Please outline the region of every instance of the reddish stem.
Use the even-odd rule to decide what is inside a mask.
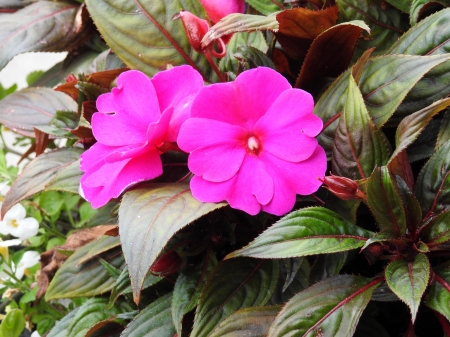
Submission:
[[[450,336],[450,324],[447,319],[447,318],[442,315],[439,313],[435,311],[434,312],[434,313],[442,327],[443,331],[446,335],[446,336]]]
[[[330,119],[323,125],[322,132],[331,124],[341,116],[341,113],[339,113],[337,114]]]
[[[212,57],[209,50],[206,50],[204,54],[205,55],[207,59],[214,71],[217,75],[218,76],[220,81],[222,82],[226,82],[226,80],[224,76],[220,71],[212,58]]]
[[[442,285],[449,293],[450,291],[450,285],[445,281],[447,280],[442,279],[439,275],[435,274],[435,276],[434,276],[436,281]]]

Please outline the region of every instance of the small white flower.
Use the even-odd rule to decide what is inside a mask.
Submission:
[[[16,239],[3,241],[0,238],[0,253],[7,262],[9,259],[9,252],[8,247],[13,246],[19,245],[21,244],[21,240],[20,239]]]
[[[31,337],[41,337],[37,330],[35,331],[31,334]]]
[[[15,204],[11,209],[7,211],[2,221],[0,221],[0,234],[6,235],[10,234],[18,238],[22,241],[35,236],[38,232],[39,224],[37,220],[31,217],[26,218],[26,211],[24,207],[20,204]]]
[[[0,267],[1,271],[0,272],[0,289],[5,287],[4,283],[7,281],[15,282],[14,279],[12,279],[10,275],[7,274],[7,272],[10,274],[12,274],[10,267],[5,263],[2,263]]]
[[[19,279],[21,279],[25,273],[27,268],[33,267],[35,265],[40,261],[40,253],[36,251],[28,251],[26,252],[25,252],[15,269],[15,276]]]

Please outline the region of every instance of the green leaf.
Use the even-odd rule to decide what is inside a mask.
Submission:
[[[367,189],[368,204],[379,226],[383,230],[391,230],[399,236],[403,235],[406,231],[407,226],[406,221],[406,215],[402,200],[395,184],[387,167],[384,166],[380,168],[376,167],[369,179]]]
[[[241,336],[250,337],[266,337],[270,326],[281,309],[281,306],[266,306],[264,307],[252,307],[239,310],[232,314],[219,324],[209,337],[237,337]]]
[[[436,150],[443,146],[446,142],[450,140],[450,108],[449,110],[448,108],[443,117],[439,131],[437,140],[435,148]]]
[[[50,122],[58,110],[77,110],[77,105],[75,101],[66,94],[47,88],[27,88],[14,93],[0,101],[0,123],[5,125],[13,131],[25,136],[32,137],[35,135],[33,127],[47,126]]]
[[[17,84],[14,84],[12,85],[8,88],[4,88],[0,82],[0,100],[9,95],[13,93],[17,90]]]
[[[388,3],[400,10],[406,13],[409,13],[413,0],[386,0]]]
[[[142,310],[126,328],[121,335],[123,337],[173,337],[176,333],[172,320],[171,310],[172,294],[168,294],[159,298],[144,309]]]
[[[430,275],[430,264],[425,254],[419,254],[415,257],[414,261],[408,262],[402,259],[394,260],[386,267],[385,272],[386,281],[391,290],[410,308],[412,317],[412,322],[414,322],[416,317],[420,302],[427,286]]]
[[[450,47],[450,9],[445,9],[426,18],[413,27],[396,42],[388,52],[390,54],[427,55],[447,54]],[[450,80],[448,76],[450,69],[450,60],[433,69],[420,80],[409,93],[399,107],[394,116],[403,117],[422,109],[428,106],[434,102],[447,96],[450,91]]]
[[[247,3],[256,10],[264,15],[268,15],[270,14],[284,9],[283,5],[283,1],[279,0],[246,0]]]
[[[19,309],[14,309],[6,314],[1,323],[0,328],[0,337],[18,337],[25,328],[25,320],[23,311]]]
[[[57,192],[53,191],[48,191],[50,192],[44,192],[40,194],[39,205],[51,216],[59,214],[63,205],[64,201],[63,197]]]
[[[409,11],[410,15],[410,22],[411,26],[417,25],[417,23],[428,10],[434,12],[450,5],[450,1],[446,0],[413,0]]]
[[[440,213],[440,214],[433,218],[430,222],[426,224],[426,228],[422,231],[421,240],[426,243],[430,248],[446,242],[450,240],[450,211]]]
[[[76,194],[80,193],[79,192],[80,180],[83,174],[83,173],[80,169],[80,160],[77,160],[60,170],[45,186],[45,190],[50,191],[52,190],[68,192]]]
[[[414,195],[410,188],[404,180],[398,176],[395,176],[397,186],[398,190],[403,202],[405,213],[407,226],[410,232],[415,232],[417,229],[423,217],[422,211],[419,203],[417,199]]]
[[[435,153],[428,161],[422,169],[417,179],[415,190],[415,194],[421,205],[423,213],[429,215],[435,213],[440,213],[443,211],[450,209],[450,140],[442,146]]]
[[[357,46],[358,54],[372,47],[376,47],[374,55],[384,54],[387,49],[401,36],[408,27],[406,20],[403,20],[402,14],[396,9],[382,4],[381,0],[338,0],[337,4],[339,11],[339,22],[345,22],[355,20],[363,20],[371,29],[371,34],[364,34],[362,39]]]
[[[222,262],[215,268],[208,278],[201,294],[196,313],[191,337],[204,337],[209,336],[219,323],[232,313],[240,309],[251,307],[256,307],[265,305],[270,298],[275,288],[278,278],[279,269],[277,261],[273,260],[260,261],[255,259],[237,259]]]
[[[349,77],[349,82],[346,101],[336,132],[333,150],[332,170],[334,174],[341,176],[348,177],[355,180],[368,177],[376,166],[385,165],[389,158],[389,151],[386,138],[379,130],[371,119],[364,103],[363,98],[353,78]]]
[[[53,299],[100,295],[110,290],[114,287],[115,281],[109,274],[98,259],[93,259],[79,265],[79,261],[85,256],[97,242],[92,242],[75,251],[56,273],[46,293],[45,298],[48,301]],[[124,261],[120,247],[118,247],[98,256],[119,269],[124,268]]]
[[[121,308],[117,307],[107,308],[108,299],[104,298],[91,298],[84,303],[79,309],[73,317],[67,330],[67,337],[84,337],[89,330],[95,325],[100,322],[110,318],[115,318],[116,315],[122,312]]]
[[[392,228],[384,230],[378,232],[373,236],[367,240],[365,244],[361,249],[362,250],[366,249],[370,244],[378,242],[394,242],[398,240],[398,232],[397,232]]]
[[[184,315],[193,310],[196,306],[202,289],[208,275],[217,264],[216,258],[210,253],[209,253],[201,264],[199,264],[194,268],[188,268],[180,272],[174,287],[172,303],[172,315],[178,335],[181,336],[182,330],[182,322]]]
[[[397,129],[396,134],[396,148],[394,152],[391,157],[391,161],[395,157],[408,146],[416,140],[419,135],[424,129],[435,115],[444,109],[450,106],[450,97],[436,102],[429,106],[406,117],[402,120]]]
[[[316,336],[351,337],[354,332],[359,319],[362,313],[370,299],[373,292],[377,286],[381,283],[381,279],[377,279],[373,280],[358,276],[346,275],[340,275],[320,282],[296,295],[286,304],[277,317],[269,330],[268,337],[303,336],[311,337]]]
[[[450,299],[450,270],[448,267],[442,270],[435,270],[436,274],[435,278],[440,278],[439,280],[432,283],[429,289],[428,295],[424,303],[429,307],[435,310],[444,316],[450,321],[450,305],[449,307]]]
[[[265,231],[251,243],[245,247],[229,254],[226,258],[231,258],[241,256],[247,256],[261,258],[278,258],[297,257],[318,254],[334,253],[359,248],[363,245],[371,233],[354,225],[332,211],[325,208],[317,207],[310,207],[293,212],[283,218]]]
[[[151,266],[172,236],[181,229],[193,221],[214,210],[223,207],[225,203],[203,203],[195,199],[192,195],[188,185],[179,183],[155,184],[127,192],[124,196],[119,211],[119,229],[122,247],[129,270],[134,299],[138,303],[143,282]]]
[[[344,265],[347,259],[348,253],[346,252],[341,252],[339,253],[318,255],[315,260],[311,268],[309,279],[309,284],[314,284],[322,280],[338,275],[340,271]]]
[[[245,14],[230,14],[214,25],[205,35],[202,40],[202,46],[206,47],[215,40],[225,35],[241,32],[266,31],[264,30],[278,31],[279,25],[275,15],[266,16]]]
[[[6,195],[1,208],[1,216],[3,217],[8,210],[17,203],[35,194],[44,190],[47,183],[51,181],[59,172],[70,164],[79,159],[80,154],[84,151],[78,148],[60,148],[50,152],[44,153],[31,161],[17,178]]]
[[[27,76],[26,79],[28,85],[29,87],[32,83],[37,81],[44,73],[44,71],[40,70],[30,72]]]
[[[64,2],[44,1],[39,1],[28,6],[14,13],[0,16],[0,25],[2,28],[0,31],[0,70],[16,55],[21,53],[33,51],[61,51],[73,49],[89,34],[89,29],[82,16],[80,6]]]
[[[77,313],[79,309],[79,308],[80,307],[76,308],[64,317],[63,319],[56,323],[56,324],[48,334],[47,337],[67,337],[68,335],[68,329],[73,319]]]
[[[187,10],[200,17],[205,17],[203,8],[197,0],[162,0],[157,2],[151,1],[131,2],[119,0],[104,1],[86,0],[85,2],[96,26],[107,43],[120,59],[129,67],[133,69],[139,69],[151,77],[169,64],[175,66],[183,64],[188,64],[200,71],[206,81],[210,76],[210,68],[204,55],[194,51],[191,47],[180,19],[172,20],[174,16],[182,10]]]
[[[90,247],[89,251],[85,253],[83,257],[78,260],[78,266],[94,258],[99,256],[99,255],[119,246],[120,246],[120,238],[117,236],[111,236],[103,235],[98,239],[93,242]]]
[[[245,46],[239,46],[237,50],[238,52],[233,56],[237,59],[242,63],[243,61],[247,65],[246,69],[251,69],[256,68],[261,66],[270,68],[275,69],[275,67],[271,59],[264,53],[260,50],[253,47],[243,45]]]

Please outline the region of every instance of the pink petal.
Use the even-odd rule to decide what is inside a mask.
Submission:
[[[200,148],[214,145],[241,142],[245,147],[245,142],[248,135],[248,131],[240,126],[234,125],[211,119],[199,118],[191,118],[185,122],[182,127],[178,139],[178,146],[184,151],[191,152]]]
[[[151,123],[148,127],[147,132],[147,136],[148,142],[153,144],[157,146],[166,139],[166,136],[169,130],[169,126],[174,110],[172,107],[168,107],[161,115],[157,122]]]
[[[244,0],[200,0],[204,7],[206,11],[208,16],[212,22],[217,23],[221,19],[227,15],[234,13],[244,13],[245,7]]]
[[[81,156],[80,168],[82,172],[95,171],[103,165],[105,157],[112,152],[116,148],[107,146],[97,142],[91,148],[84,152]]]
[[[120,74],[117,80],[117,87],[113,89],[111,93],[101,95],[97,100],[97,109],[103,113],[113,113],[127,115],[137,120],[138,125],[146,125],[159,119],[160,113],[158,98],[154,86],[148,77],[140,71],[135,70],[131,70]]]
[[[281,75],[272,69],[263,67],[242,72],[234,82],[222,83],[217,83],[201,89],[193,102],[191,112],[192,117],[207,118],[218,120],[227,123],[241,126],[252,132],[255,124],[267,111],[277,98],[282,92],[291,88],[289,82]]]
[[[164,111],[169,107],[173,107],[174,111],[170,125],[170,129],[167,138],[168,141],[175,142],[177,138],[180,127],[190,115],[191,102],[197,93],[203,86],[203,81],[202,77],[195,69],[190,66],[185,65],[183,66],[175,67],[171,69],[157,73],[151,80],[154,86],[158,96],[160,111]]]
[[[312,138],[320,132],[323,124],[320,118],[313,114],[314,103],[311,95],[303,90],[297,89],[290,89],[283,92],[260,120],[255,125],[254,132],[262,142],[264,150],[268,151],[272,154],[277,156],[281,159],[293,162],[297,162],[307,159],[314,151],[318,143],[316,139]]]

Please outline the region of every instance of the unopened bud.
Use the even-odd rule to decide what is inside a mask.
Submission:
[[[322,182],[328,190],[338,197],[343,200],[362,199],[366,198],[365,194],[361,191],[359,189],[358,183],[349,178],[332,175],[330,176],[326,176],[321,179]]]
[[[69,74],[66,79],[66,80],[67,83],[79,80],[72,74]]]
[[[186,34],[190,43],[194,50],[200,53],[204,51],[201,45],[201,41],[209,29],[209,25],[206,20],[204,20],[191,13],[187,11],[182,11],[172,18],[174,19],[181,18]]]
[[[154,263],[150,269],[151,273],[164,276],[170,275],[178,271],[182,264],[182,259],[175,251],[171,250],[162,256]]]
[[[245,9],[245,4],[244,0],[200,0],[200,1],[205,9],[209,18],[213,23],[217,23],[221,19],[226,16],[233,13],[244,13]]]

